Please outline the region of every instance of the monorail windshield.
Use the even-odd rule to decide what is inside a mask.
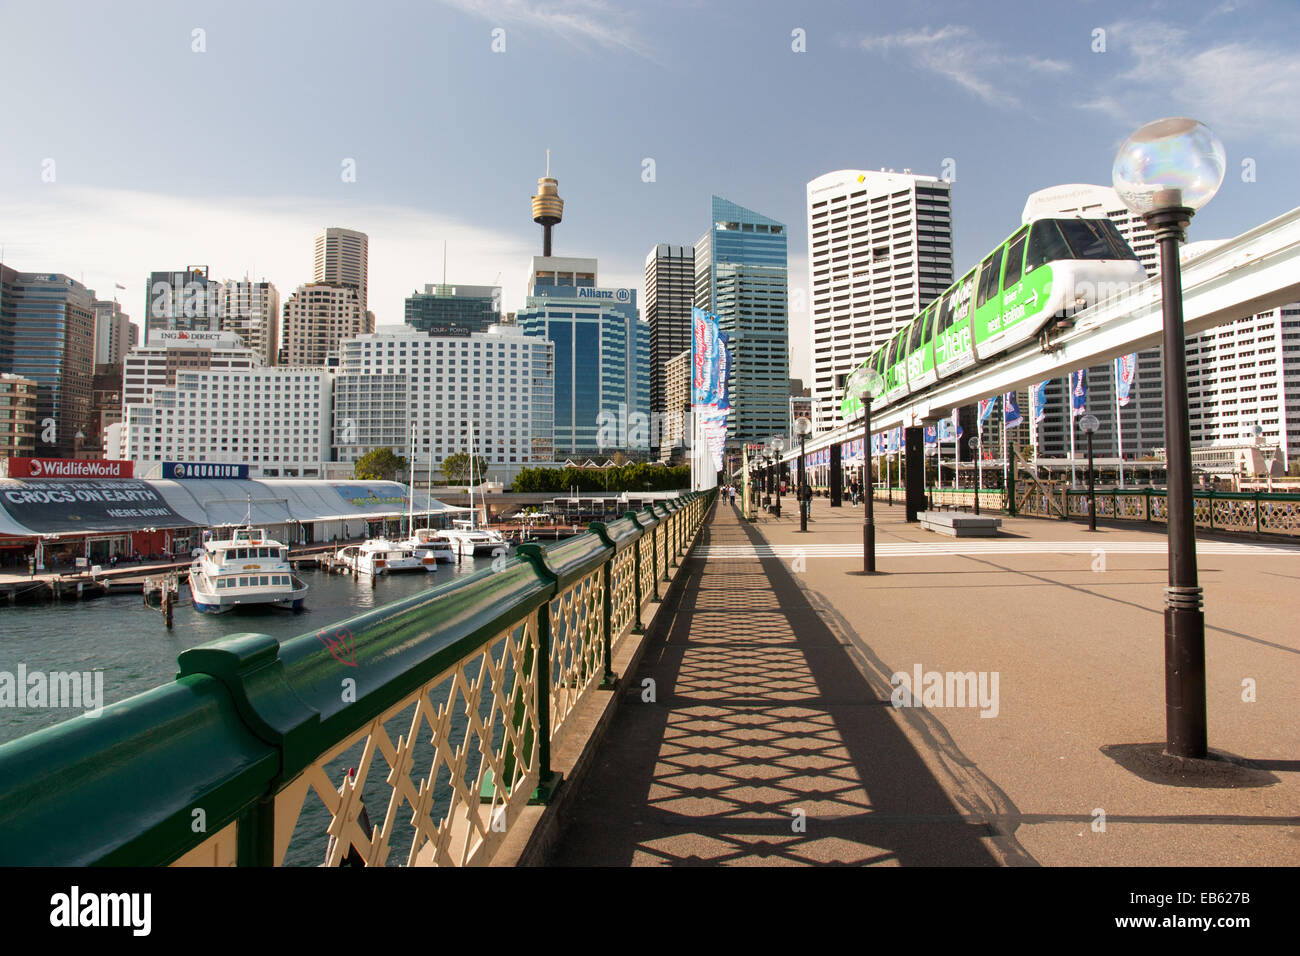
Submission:
[[[1120,235],[1114,224],[1107,220],[1087,219],[1068,220],[1039,220],[1031,227],[1026,265],[1027,271],[1047,262],[1062,260],[1138,259],[1136,255]]]

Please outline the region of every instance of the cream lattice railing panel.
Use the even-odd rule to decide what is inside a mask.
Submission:
[[[660,528],[645,531],[637,543],[640,559],[640,582],[641,600],[643,605],[647,602],[653,600],[656,592],[655,574],[657,561],[656,556],[657,538],[663,536]]]
[[[616,648],[619,640],[632,629],[636,619],[636,553],[633,547],[626,547],[612,558],[610,578],[611,584],[611,649]]]
[[[550,603],[551,625],[551,708],[550,721],[552,742],[556,741],[563,730],[566,719],[590,686],[603,675],[605,663],[603,625],[604,577],[602,568],[596,568],[568,588]]]
[[[538,784],[538,611],[524,622],[506,630],[326,752],[278,793],[275,802],[275,859],[278,864],[318,863],[320,847],[325,844],[325,865],[336,866],[346,861],[373,866],[386,865],[395,846],[402,847],[404,865],[475,865],[488,861]],[[385,805],[383,817],[368,827],[369,808]],[[373,775],[379,758],[388,768]],[[407,728],[394,742],[392,731]]]

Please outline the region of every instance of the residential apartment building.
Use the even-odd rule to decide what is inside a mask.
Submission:
[[[826,431],[839,425],[844,379],[922,309],[940,295],[954,281],[950,184],[937,177],[887,171],[849,170],[829,172],[807,183],[807,209],[813,416],[816,431]]]
[[[374,332],[374,317],[365,310],[364,300],[355,286],[314,282],[299,287],[284,304],[282,342],[278,364],[301,366],[324,366],[329,355],[337,350],[343,340]]]

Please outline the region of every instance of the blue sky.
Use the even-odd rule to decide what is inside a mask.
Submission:
[[[555,253],[600,257],[602,284],[641,286],[645,253],[656,242],[691,243],[706,229],[713,192],[790,224],[791,292],[806,288],[805,185],[834,168],[891,168],[935,174],[952,158],[956,268],[961,271],[1016,225],[1027,193],[1059,182],[1109,182],[1111,160],[1124,137],[1142,123],[1167,115],[1194,115],[1222,136],[1229,156],[1225,185],[1192,226],[1195,239],[1233,236],[1294,206],[1300,137],[1300,6],[1289,0],[1206,2],[992,2],[620,3],[611,0],[261,3],[244,2],[74,3],[0,2],[0,239],[6,263],[23,270],[67,272],[108,295],[119,281],[128,312],[141,319],[148,271],[208,263],[216,277],[265,276],[286,296],[310,277],[312,234],[326,224],[360,229],[371,234],[370,303],[382,324],[400,322],[403,296],[440,276],[444,239],[452,282],[504,285],[508,310],[521,304],[529,256],[540,252],[540,232],[527,209],[549,147],[567,214],[555,234]],[[806,315],[792,314],[793,374],[807,374]],[[355,160],[355,183],[339,175],[346,160]],[[792,50],[796,28],[804,32],[806,52]],[[643,181],[646,158],[654,161],[654,182]]]

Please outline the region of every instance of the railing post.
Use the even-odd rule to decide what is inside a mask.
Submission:
[[[547,563],[545,549],[536,544],[521,544],[517,550],[517,555],[531,563],[538,574],[553,581],[553,594],[537,608],[537,694],[538,778],[537,788],[529,802],[536,804],[547,804],[558,787],[562,777],[551,770],[551,670],[552,642],[551,611],[552,601],[559,596],[559,584]],[[523,704],[522,695],[516,705],[516,720],[522,720]],[[525,654],[525,674],[530,663]],[[525,733],[525,744],[530,743]]]
[[[236,834],[236,865],[240,867],[274,867],[274,823],[275,797],[264,795],[248,811],[238,818]]]
[[[641,542],[646,532],[641,528],[641,533],[633,546],[635,550],[634,559],[635,604],[634,627],[634,633],[643,633],[642,620],[642,606],[644,598],[642,591],[642,555]],[[627,511],[624,516],[632,521],[640,529],[640,523],[636,518],[635,513],[631,511]]]
[[[1254,493],[1255,515],[1255,534],[1261,534],[1261,503],[1260,492],[1257,488]]]
[[[612,668],[612,604],[613,580],[612,571],[617,549],[609,535],[603,522],[593,522],[589,524],[590,530],[597,534],[607,546],[613,548],[602,566],[603,598],[602,614],[604,669],[600,689],[612,689],[618,684]]]
[[[1214,494],[1211,490],[1208,495],[1209,530],[1214,530]],[[1194,514],[1195,500],[1196,497],[1194,493],[1193,498],[1193,512]],[[1192,524],[1196,524],[1194,520]]]

